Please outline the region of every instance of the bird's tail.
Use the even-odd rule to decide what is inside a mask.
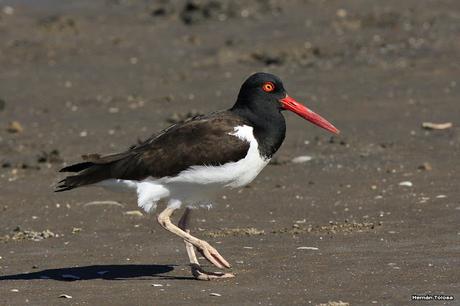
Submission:
[[[86,155],[82,156],[84,162],[74,164],[63,168],[58,172],[73,172],[78,174],[68,176],[61,180],[56,187],[55,193],[70,190],[79,187],[94,184],[107,179],[112,178],[113,174],[114,174],[112,169],[114,164],[124,158],[127,154],[121,153],[101,157],[100,155],[96,154]]]
[[[55,192],[60,192],[70,190],[79,187],[93,184],[101,181],[107,178],[106,177],[103,165],[98,165],[90,163],[84,163],[76,164],[64,168],[59,171],[62,172],[82,172],[75,175],[71,175],[66,177],[57,184]],[[82,170],[71,170],[75,167]]]

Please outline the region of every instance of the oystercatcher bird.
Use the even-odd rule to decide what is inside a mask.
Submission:
[[[169,127],[154,136],[122,153],[106,155],[92,154],[83,156],[83,162],[67,166],[59,171],[79,173],[63,179],[57,187],[56,192],[64,191],[84,186],[96,186],[131,189],[137,192],[139,206],[148,212],[154,211],[158,202],[163,199],[167,200],[167,207],[158,215],[157,220],[161,226],[184,240],[191,267],[192,273],[196,279],[206,280],[233,277],[233,273],[209,272],[201,268],[195,254],[195,248],[209,261],[220,269],[230,268],[230,264],[208,243],[191,235],[189,229],[190,208],[198,204],[207,203],[219,189],[241,187],[251,182],[269,162],[284,140],[286,127],[282,111],[288,110],[313,123],[333,133],[339,134],[339,130],[322,117],[288,96],[282,82],[277,76],[266,73],[256,73],[249,77],[242,85],[235,104],[230,109],[192,118]],[[173,213],[183,205],[187,206],[177,226],[170,221]]]

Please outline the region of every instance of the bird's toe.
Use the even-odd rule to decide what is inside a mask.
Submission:
[[[195,278],[195,279],[208,281],[217,279],[232,278],[236,276],[232,273],[214,272],[206,271],[198,265],[192,263],[191,267],[192,273]]]
[[[225,258],[223,258],[217,250],[208,243],[205,241],[201,240],[198,246],[196,246],[199,252],[209,261],[217,267],[221,269],[226,268],[231,268],[231,266]]]

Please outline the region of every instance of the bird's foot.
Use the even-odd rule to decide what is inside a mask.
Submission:
[[[195,279],[208,281],[218,279],[231,278],[235,277],[235,275],[231,273],[215,272],[211,272],[203,270],[200,265],[196,264],[191,264],[191,271]]]
[[[199,241],[195,246],[197,249],[206,259],[217,267],[221,269],[226,268],[231,268],[231,265],[220,255],[218,251],[207,242],[203,240],[199,240]]]

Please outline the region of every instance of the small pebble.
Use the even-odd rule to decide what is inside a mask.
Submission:
[[[418,168],[419,170],[430,171],[432,170],[432,167],[430,163],[426,162],[418,166]]]
[[[454,125],[451,122],[441,123],[423,122],[422,125],[423,128],[431,130],[441,130],[450,128]]]
[[[124,212],[124,215],[133,216],[141,217],[143,216],[142,212],[141,212],[137,210],[132,210],[134,211],[128,211]]]
[[[312,158],[311,156],[303,155],[305,156],[300,156],[296,157],[291,160],[292,163],[304,163],[309,161],[313,159]]]
[[[304,247],[299,247],[296,249],[301,250],[318,250],[320,249],[316,247],[312,247],[302,246]]]
[[[348,14],[346,10],[344,9],[339,9],[336,11],[336,15],[341,18],[343,18],[347,17]]]
[[[20,133],[24,130],[21,124],[17,121],[12,121],[7,128],[7,131],[10,133]]]
[[[14,13],[14,8],[10,6],[5,6],[2,11],[3,11],[4,14],[9,15],[13,15]]]

